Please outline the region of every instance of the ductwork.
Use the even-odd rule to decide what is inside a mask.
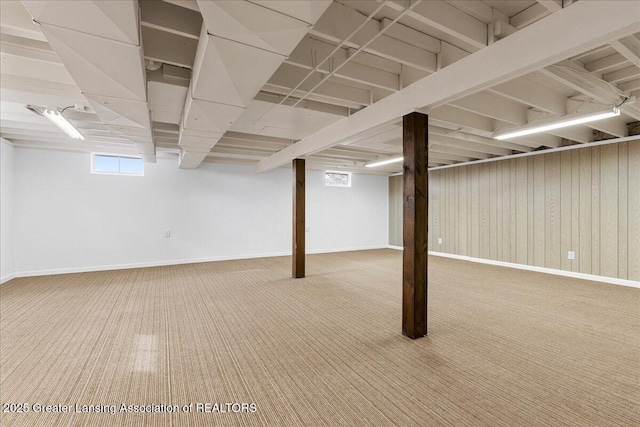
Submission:
[[[181,122],[179,143],[182,150],[180,168],[196,168],[223,135],[240,116],[256,95],[332,2],[329,0],[311,0],[289,1],[266,0],[258,1],[220,1],[198,0],[198,5],[204,18],[203,25],[194,63],[192,78]]]
[[[145,162],[155,162],[155,145],[152,132],[147,94],[145,64],[140,33],[138,1],[134,0],[108,1],[52,1],[22,0],[25,6],[41,29],[46,38],[100,119],[110,132],[133,141]]]

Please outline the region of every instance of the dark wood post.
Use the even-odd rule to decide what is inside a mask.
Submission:
[[[293,159],[293,216],[292,220],[293,224],[292,274],[293,278],[301,278],[305,277],[305,159]]]
[[[413,339],[421,337],[427,334],[427,260],[428,194],[428,116],[421,113],[414,112],[403,117],[403,236],[404,243],[403,262],[403,309],[402,330],[403,334]]]

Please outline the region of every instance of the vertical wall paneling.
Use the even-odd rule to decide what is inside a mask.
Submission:
[[[449,212],[453,214],[456,210],[456,198],[452,196],[455,194],[456,178],[456,169],[447,169],[447,184],[446,201],[447,199],[446,208],[447,208],[445,212]],[[456,253],[456,235],[455,231],[456,225],[455,220],[455,216],[444,218],[447,224],[446,235],[447,235],[446,246],[447,252],[452,253]]]
[[[490,258],[490,221],[491,197],[489,189],[491,180],[489,163],[479,164],[479,185],[481,194],[480,195],[480,220],[481,224],[480,235],[480,256],[483,258]]]
[[[545,164],[545,200],[544,204],[545,208],[545,229],[544,258],[545,256],[544,266],[551,268],[560,269],[560,208],[561,186],[560,153],[555,152],[542,157]]]
[[[489,255],[490,259],[497,259],[497,185],[497,174],[496,169],[497,162],[488,163],[489,167],[489,225],[488,229],[489,251]]]
[[[600,190],[600,147],[594,147],[592,150],[592,155],[591,159],[592,163],[592,171],[591,169],[592,178],[591,182],[592,188],[591,194],[592,204],[591,233],[592,237],[591,246],[591,258],[592,274],[599,275],[600,273]]]
[[[516,211],[516,159],[509,159],[510,177],[510,198],[511,218],[510,222],[511,230],[510,234],[511,242],[510,262],[516,262],[517,250],[517,234],[516,222],[517,218]]]
[[[468,168],[456,168],[459,180],[458,183],[459,198],[458,213],[458,232],[459,248],[458,253],[462,255],[468,255],[468,195],[467,176]]]
[[[533,265],[540,266],[544,266],[545,262],[545,222],[546,218],[545,211],[546,204],[545,191],[545,156],[533,156],[533,173],[534,177],[533,184],[533,195],[534,199],[533,222],[534,226],[533,235],[534,254],[533,261]]]
[[[618,152],[619,148],[617,146],[605,145],[600,148],[600,220],[600,244],[602,249],[599,253],[600,257],[600,274],[604,276],[615,277],[618,275],[618,213],[619,202],[618,171],[619,165]]]
[[[579,217],[580,227],[580,234],[579,253],[580,267],[579,271],[582,273],[591,274],[592,272],[591,256],[592,240],[591,230],[592,226],[592,209],[591,190],[592,192],[591,158],[592,150],[584,149],[579,150],[580,159],[579,163],[580,175],[580,183],[579,187],[580,195],[580,213]]]
[[[575,259],[571,261],[571,271],[577,272],[580,271],[580,264],[581,254],[579,250],[580,246],[580,163],[580,152],[585,150],[572,150],[571,153],[571,249],[575,254]]]
[[[451,169],[443,170],[442,191],[442,207],[441,214],[442,228],[443,246],[444,252],[451,253],[451,242],[452,238],[451,229],[452,221],[447,220],[445,216],[447,212],[452,212],[452,201],[449,193],[451,184]]]
[[[560,204],[559,208],[560,224],[560,266],[561,270],[572,271],[572,261],[568,259],[568,252],[572,250],[572,217],[573,213],[572,204],[572,155],[573,151],[565,151],[560,153]]]
[[[511,179],[510,161],[503,162],[500,162],[502,177],[502,205],[501,209],[502,215],[502,221],[497,225],[502,228],[502,255],[501,260],[507,262],[511,261],[511,213],[511,191],[510,187]]]
[[[534,157],[527,157],[527,198],[528,196],[527,205],[527,264],[534,265],[534,221],[535,217],[534,204]]]
[[[440,203],[437,207],[439,210],[438,216],[439,220],[439,232],[438,237],[442,239],[442,245],[441,243],[440,248],[443,252],[447,252],[447,239],[445,239],[446,234],[446,222],[444,216],[448,209],[446,205],[447,201],[446,192],[447,179],[446,178],[446,170],[440,170],[438,176],[442,179],[439,179],[437,185],[439,196]]]
[[[491,170],[494,172],[494,177],[492,178],[491,187],[495,189],[495,203],[491,208],[492,215],[491,222],[491,236],[493,237],[491,240],[491,256],[495,259],[500,259],[502,251],[502,202],[502,170],[501,165],[497,162],[490,163],[496,167]]]
[[[440,202],[440,188],[442,184],[441,173],[443,171],[437,171],[433,173],[435,180],[433,187],[434,192],[430,200],[434,201],[430,205],[432,206],[434,222],[433,224],[434,238],[434,242],[436,249],[441,251],[443,250],[442,246],[438,244],[438,240],[442,234],[440,228],[440,212],[442,205]]]
[[[472,223],[472,214],[473,206],[471,184],[471,168],[465,168],[467,171],[467,184],[466,182],[467,190],[467,201],[468,199],[467,208],[467,251],[468,255],[471,255],[472,249],[472,236],[475,235]]]
[[[640,142],[630,142],[628,146],[628,221],[627,225],[628,231],[628,241],[627,245],[628,257],[627,263],[628,267],[628,279],[633,280],[640,281],[640,181]]]
[[[439,239],[443,238],[445,233],[443,227],[444,218],[441,217],[445,211],[443,202],[438,205],[433,204],[436,211],[437,211],[436,220],[437,226],[437,230],[435,238],[436,247],[440,250],[444,252],[445,251],[444,242],[444,238],[442,243],[438,243]],[[434,188],[437,194],[437,198],[441,203],[444,199],[444,194],[442,194],[444,186],[444,171],[437,171],[436,175],[437,179]]]
[[[472,230],[471,241],[471,257],[480,257],[480,212],[479,203],[480,199],[479,190],[479,164],[469,166],[471,177],[470,183],[471,191],[470,195],[471,201],[471,219],[470,226]]]
[[[451,228],[453,232],[453,253],[457,254],[461,253],[460,248],[460,205],[460,201],[458,196],[460,193],[460,170],[457,168],[452,169],[454,178],[455,179],[453,189],[453,194],[450,196],[453,201],[453,212]]]
[[[445,238],[446,232],[445,228],[446,226],[444,215],[447,210],[446,184],[447,184],[446,174],[447,170],[443,170],[438,172],[438,175],[440,178],[437,185],[440,203],[437,207],[439,210],[438,216],[439,220],[439,230],[438,237],[442,239],[442,245],[441,243],[440,248],[443,252],[447,252],[446,246],[448,242]]]
[[[640,140],[597,147],[585,147],[573,150],[430,171],[430,226],[434,230],[429,238],[429,250],[496,260],[640,281]],[[394,243],[398,227],[393,205],[402,206],[402,184],[394,185],[396,177],[390,177],[390,244],[402,245],[402,241]],[[569,251],[575,252],[575,260],[568,259]],[[442,238],[444,244],[438,244],[438,238]]]
[[[444,231],[443,235],[448,237],[444,240],[445,252],[453,253],[453,243],[454,237],[452,231],[453,221],[446,218],[444,216],[447,212],[454,212],[453,207],[452,187],[454,184],[454,180],[453,176],[455,173],[455,169],[445,169],[444,186],[444,205],[445,209],[443,212],[443,218]]]
[[[442,248],[444,252],[448,252],[449,241],[451,238],[447,232],[446,227],[450,223],[446,219],[445,215],[449,210],[447,204],[449,202],[449,198],[447,196],[447,186],[448,182],[447,177],[447,172],[451,172],[448,170],[443,170],[441,174],[442,179],[440,183],[440,196],[441,200],[440,209],[440,218],[441,232],[440,236],[443,242],[442,244]]]
[[[521,264],[528,264],[528,174],[528,158],[515,158],[516,166],[515,178],[516,180],[515,192],[516,204],[516,258],[515,262]]]
[[[628,213],[628,143],[624,142],[619,144],[618,163],[618,253],[618,278],[627,279],[628,245],[628,229],[627,225]],[[640,192],[640,189],[637,188],[634,190]]]

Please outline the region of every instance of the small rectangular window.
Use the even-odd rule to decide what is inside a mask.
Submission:
[[[138,158],[111,155],[97,154],[92,154],[91,172],[95,174],[123,175],[130,176],[144,176],[144,164],[142,159]]]
[[[325,186],[344,187],[351,187],[351,172],[335,171],[325,171]]]

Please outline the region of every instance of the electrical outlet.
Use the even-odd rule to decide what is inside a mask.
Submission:
[[[438,244],[442,244],[442,238],[438,238]]]
[[[305,232],[309,232],[309,226],[307,226],[309,225],[305,226]]]
[[[171,236],[171,230],[165,230],[164,237],[166,238],[170,238]]]
[[[574,260],[575,258],[575,252],[573,251],[569,251],[568,254],[568,259],[570,260]]]

